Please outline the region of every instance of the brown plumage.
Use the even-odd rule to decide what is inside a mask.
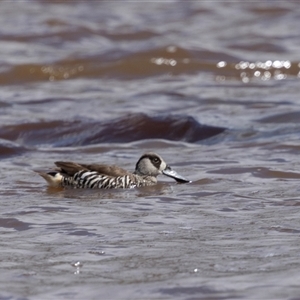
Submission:
[[[95,171],[100,174],[111,176],[122,176],[130,174],[131,173],[119,167],[114,165],[94,164],[80,164],[72,162],[68,162],[58,161],[54,163],[58,168],[59,171],[69,176],[73,176],[78,172],[84,170]]]

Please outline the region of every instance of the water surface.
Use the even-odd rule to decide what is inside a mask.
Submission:
[[[0,5],[0,129],[1,189],[0,242],[1,252],[0,299],[291,299],[298,299],[300,294],[299,152],[300,106],[299,6],[295,1],[259,2],[205,2],[201,1],[139,2],[2,1]],[[137,160],[146,151],[156,151],[178,172],[194,182],[190,184],[177,184],[169,178],[161,177],[157,186],[129,190],[96,191],[52,190],[34,170],[50,170],[57,160],[117,164],[132,171]]]

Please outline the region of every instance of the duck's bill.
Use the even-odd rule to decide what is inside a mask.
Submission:
[[[190,183],[191,181],[185,178],[169,167],[167,167],[164,171],[163,169],[163,174],[174,179],[179,183]]]

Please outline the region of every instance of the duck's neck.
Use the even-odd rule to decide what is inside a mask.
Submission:
[[[156,176],[148,175],[142,174],[144,173],[137,171],[139,170],[136,170],[132,173],[135,175],[142,178],[144,180],[152,184],[153,184],[157,183],[157,179]]]
[[[132,173],[139,176],[146,176],[138,170],[137,169]]]

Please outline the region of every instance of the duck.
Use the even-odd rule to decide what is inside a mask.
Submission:
[[[132,188],[146,186],[151,186],[157,184],[157,175],[164,175],[175,179],[177,183],[189,183],[191,181],[180,175],[168,165],[166,163],[157,153],[149,152],[142,155],[137,162],[133,173],[129,172],[122,168],[114,165],[96,164],[84,164],[67,161],[59,161],[55,162],[56,170],[45,173],[43,172],[38,172],[46,181],[50,187],[56,187],[80,189],[101,189]]]

